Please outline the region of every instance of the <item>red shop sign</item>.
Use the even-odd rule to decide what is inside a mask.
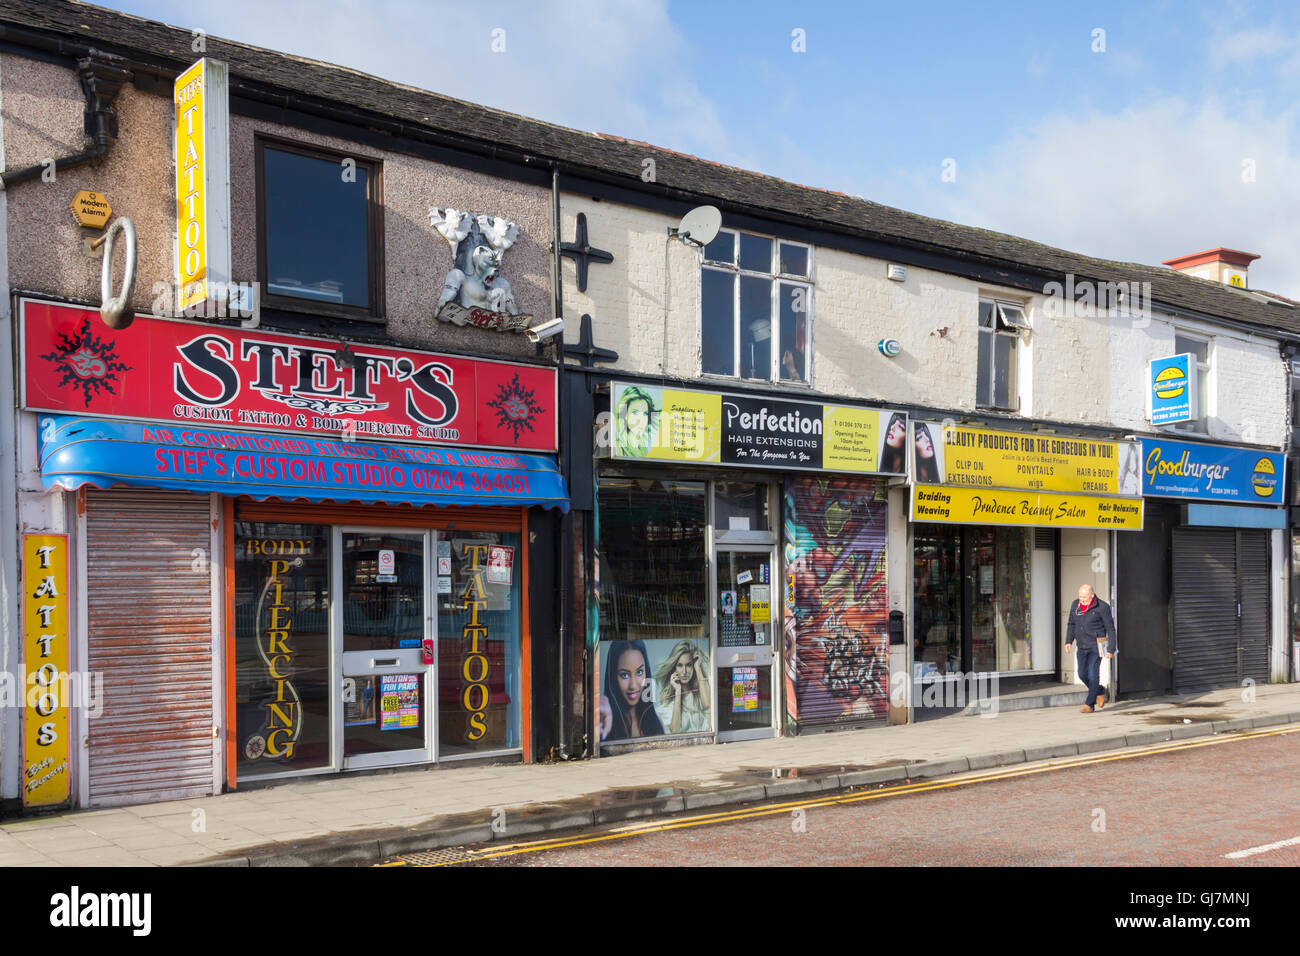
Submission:
[[[347,435],[362,439],[544,451],[557,450],[556,375],[555,369],[353,343],[345,347],[337,341],[140,316],[127,329],[115,331],[104,326],[95,310],[28,299],[22,302],[22,406],[28,410],[302,434]]]

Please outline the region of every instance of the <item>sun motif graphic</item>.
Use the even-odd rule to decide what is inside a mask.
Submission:
[[[510,383],[499,386],[497,398],[485,404],[497,412],[498,425],[512,430],[517,443],[523,430],[534,431],[533,420],[544,408],[535,401],[535,391],[521,385],[517,372]]]
[[[78,331],[72,334],[61,333],[54,351],[41,356],[55,365],[63,374],[59,386],[71,384],[73,388],[82,390],[85,407],[89,408],[92,398],[101,394],[116,395],[116,386],[120,384],[119,372],[131,371],[130,367],[119,361],[112,339],[96,336],[91,330],[91,320],[87,317],[82,322]]]

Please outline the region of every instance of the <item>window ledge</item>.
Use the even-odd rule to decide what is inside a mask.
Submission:
[[[772,380],[768,379],[744,378],[716,373],[708,373],[700,372],[698,378],[703,381],[750,386],[785,387],[790,387],[805,391],[812,392],[813,388],[809,382],[783,379]]]
[[[339,305],[334,303],[313,300],[291,296],[268,294],[263,284],[261,294],[261,303],[263,307],[304,315],[356,321],[370,324],[385,325],[387,320],[382,311],[376,312],[364,307]]]

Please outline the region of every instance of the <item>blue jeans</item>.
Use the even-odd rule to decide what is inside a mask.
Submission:
[[[1097,696],[1106,694],[1106,688],[1100,684],[1100,666],[1101,658],[1097,651],[1095,641],[1090,641],[1088,646],[1080,642],[1077,652],[1077,664],[1079,677],[1088,685],[1088,695],[1085,702],[1087,706],[1091,707],[1095,706]]]

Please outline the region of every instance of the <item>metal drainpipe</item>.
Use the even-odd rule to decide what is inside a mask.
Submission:
[[[87,165],[98,166],[108,153],[111,139],[115,140],[118,134],[117,117],[112,107],[123,84],[132,78],[132,72],[125,68],[123,58],[92,50],[89,55],[78,60],[78,75],[86,101],[84,132],[93,142],[93,146],[78,153],[12,171],[0,172],[0,189],[7,190],[20,183],[42,176],[52,166],[55,176],[60,171]]]
[[[557,669],[557,725],[558,745],[554,751],[557,759],[568,760],[568,725],[566,700],[568,648],[571,592],[569,586],[571,565],[572,508],[561,515],[560,533],[557,537],[557,557],[556,568],[559,578],[559,611]],[[553,231],[552,256],[555,318],[563,318],[561,246],[561,218],[558,166],[552,166]],[[557,368],[557,417],[558,431],[557,452],[561,472],[567,487],[571,481],[566,454],[567,447],[565,430],[564,337],[562,332],[555,337]]]

